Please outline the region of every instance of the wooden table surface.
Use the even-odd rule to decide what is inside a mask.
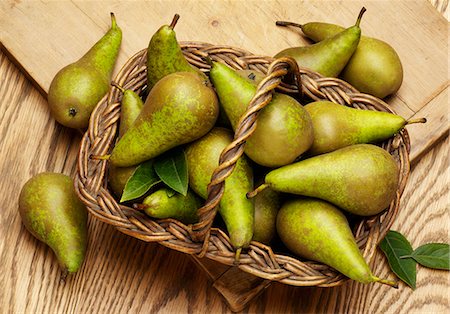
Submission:
[[[22,186],[31,176],[44,171],[61,172],[72,176],[75,172],[77,152],[82,134],[57,125],[50,115],[46,101],[27,79],[4,54],[0,52],[0,184],[2,211],[0,220],[0,313],[106,313],[131,313],[144,312],[179,313],[230,312],[225,303],[204,274],[189,257],[156,244],[149,244],[129,237],[117,231],[113,227],[89,218],[89,246],[85,262],[79,272],[64,282],[59,281],[60,271],[51,250],[31,236],[22,225],[17,209],[18,194]],[[418,267],[417,288],[414,292],[403,284],[396,290],[375,284],[365,285],[350,282],[343,286],[330,289],[292,287],[274,283],[245,310],[252,313],[288,313],[358,312],[373,313],[426,313],[447,312],[450,308],[450,273]],[[403,196],[400,213],[392,229],[402,232],[411,242],[414,247],[430,242],[448,242],[450,230],[448,204],[449,178],[448,163],[449,139],[445,138],[419,160],[413,169],[406,189]],[[378,252],[377,263],[373,268],[374,272],[383,277],[391,276],[382,253]],[[448,9],[446,1],[431,1],[442,13]],[[359,298],[358,307],[349,309],[347,304],[350,298]]]

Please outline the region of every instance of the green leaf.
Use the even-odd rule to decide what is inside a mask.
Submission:
[[[408,241],[403,235],[398,232],[390,230],[387,234],[385,238],[380,242],[380,247],[386,256],[389,264],[393,272],[403,281],[407,284],[413,289],[417,288],[416,287],[416,262],[412,259],[407,258],[402,260],[401,256],[411,255],[413,251],[411,245]]]
[[[166,193],[169,198],[170,198],[176,195],[177,192],[172,189],[167,189]]]
[[[436,269],[450,270],[449,244],[441,243],[430,243],[421,246],[416,249],[411,255],[413,259],[423,266]]]
[[[124,202],[138,198],[144,195],[151,187],[160,182],[161,182],[155,172],[153,168],[153,161],[151,160],[143,163],[137,167],[133,174],[128,180],[125,186],[120,202]]]
[[[155,160],[154,167],[156,173],[159,177],[167,186],[180,193],[186,196],[188,188],[188,173],[186,156],[184,152],[181,148],[176,148],[162,155]]]

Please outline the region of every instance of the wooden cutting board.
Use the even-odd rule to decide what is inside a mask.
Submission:
[[[272,55],[283,48],[306,43],[295,31],[277,28],[273,23],[277,20],[288,20],[303,22],[316,20],[351,25],[363,4],[368,10],[362,24],[364,34],[382,39],[390,43],[399,53],[405,69],[405,79],[402,87],[396,95],[387,100],[394,110],[406,117],[426,117],[429,121],[427,126],[410,126],[409,131],[412,138],[412,159],[416,160],[448,131],[447,109],[448,103],[448,79],[447,66],[448,24],[427,1],[417,2],[326,2],[310,1],[306,2],[268,1],[214,1],[197,3],[193,1],[123,2],[41,2],[1,1],[0,6],[0,36],[2,48],[45,96],[52,78],[60,68],[80,57],[109,27],[109,11],[114,12],[123,31],[124,37],[116,71],[137,51],[147,46],[150,37],[160,25],[169,23],[174,13],[180,13],[182,17],[176,29],[179,40],[203,41],[218,44],[225,44],[244,48],[256,54]],[[225,298],[235,310],[242,308],[248,301],[268,286],[269,282],[207,260],[200,261],[196,260],[214,282],[214,286]]]
[[[298,22],[323,21],[349,26],[353,24],[361,7],[366,5],[367,11],[361,25],[364,35],[380,38],[391,44],[399,54],[404,66],[404,82],[397,94],[387,100],[394,110],[405,117],[426,117],[429,121],[426,127],[419,125],[408,126],[412,141],[411,159],[415,160],[449,130],[447,115],[448,99],[448,23],[428,1],[356,1],[342,2],[320,1],[158,1],[145,2],[123,1],[94,2],[72,1],[28,1],[9,0],[0,2],[0,39],[4,50],[27,75],[44,95],[52,79],[59,69],[83,55],[104,33],[110,26],[109,12],[114,12],[123,31],[123,41],[115,72],[136,52],[146,47],[151,36],[161,25],[169,23],[175,12],[182,16],[176,28],[178,40],[201,41],[217,44],[224,44],[244,48],[256,54],[272,55],[284,48],[306,43],[297,31],[276,27],[275,20],[289,20]]]

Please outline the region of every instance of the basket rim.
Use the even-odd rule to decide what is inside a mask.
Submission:
[[[149,217],[117,202],[108,190],[106,173],[108,161],[102,160],[92,160],[90,155],[99,155],[109,149],[115,139],[120,112],[120,93],[111,87],[109,91],[97,105],[92,113],[88,129],[84,135],[79,149],[77,173],[75,180],[76,192],[93,216],[106,223],[114,226],[120,231],[133,237],[150,242],[157,242],[167,247],[189,254],[198,254],[198,244],[189,239],[189,227],[174,219],[157,220]],[[324,264],[304,260],[294,255],[274,253],[270,247],[252,240],[248,253],[242,253],[239,269],[262,278],[281,282],[289,285],[330,287],[342,284],[347,278]],[[410,144],[407,130],[403,129],[396,137],[388,141],[387,147],[395,146],[401,161],[399,186],[396,197],[389,208],[376,216],[362,219],[355,233],[374,235],[377,239],[366,239],[363,255],[369,264],[373,257],[376,246],[392,223],[399,209],[400,199],[409,174],[409,154]],[[395,113],[385,102],[373,96],[360,93],[348,83],[335,78],[326,78],[310,70],[301,68],[300,72],[306,83],[304,88],[309,91],[308,96],[317,97],[324,96],[333,100],[340,99],[339,103],[347,101],[350,96],[363,106],[369,105],[376,109],[380,108],[388,112]],[[206,52],[216,52],[222,59],[235,65],[267,69],[273,58],[255,55],[243,49],[225,45],[214,45],[203,42],[186,41],[179,43],[186,57],[191,64],[198,63],[198,57]],[[146,55],[146,48],[136,53],[124,64],[114,80],[124,87],[142,91],[143,71],[142,63]],[[210,231],[211,236],[205,257],[227,265],[233,264],[233,257],[229,253],[233,251],[229,244],[228,236],[223,230],[213,227]],[[136,79],[127,81],[128,77],[139,74]],[[206,64],[201,70],[207,71],[208,67]],[[315,268],[307,269],[312,264]],[[299,271],[305,276],[298,276]],[[180,241],[184,246],[179,246]],[[339,90],[335,91],[337,85]]]

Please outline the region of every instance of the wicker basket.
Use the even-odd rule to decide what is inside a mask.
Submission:
[[[207,72],[210,66],[203,59],[208,55],[214,60],[223,62],[236,69],[249,68],[268,74],[267,78],[261,82],[255,95],[235,134],[235,141],[221,153],[220,165],[216,170],[208,188],[209,196],[204,206],[199,209],[200,222],[194,225],[185,225],[175,219],[155,220],[129,207],[119,204],[108,189],[107,180],[108,161],[90,158],[94,155],[104,155],[109,153],[116,139],[120,112],[120,102],[121,94],[117,89],[113,89],[101,100],[92,114],[87,132],[84,134],[79,152],[78,171],[75,181],[77,193],[92,215],[103,222],[115,226],[119,231],[144,241],[157,242],[174,250],[206,257],[224,264],[231,265],[235,263],[235,253],[225,232],[219,229],[211,227],[223,189],[223,181],[231,172],[238,157],[242,155],[246,139],[254,129],[257,112],[272,99],[272,91],[276,88],[285,92],[298,93],[315,100],[329,100],[337,103],[367,110],[373,110],[393,112],[384,102],[372,96],[360,93],[348,83],[335,78],[325,78],[318,74],[304,69],[298,70],[296,63],[292,59],[286,58],[275,60],[269,57],[256,56],[244,50],[232,47],[190,42],[181,42],[183,53],[191,64]],[[241,254],[238,267],[242,270],[259,277],[296,286],[309,286],[330,287],[342,284],[347,278],[326,265],[272,252],[272,248],[252,240],[250,248]],[[399,200],[404,189],[409,172],[409,139],[406,129],[382,144],[383,148],[393,155],[398,164],[400,178],[396,197],[387,209],[378,215],[362,219],[354,229],[354,234],[367,262],[372,260],[377,246],[392,224],[399,208]],[[115,80],[119,85],[143,94],[146,86],[146,50],[144,49],[131,58],[122,69]],[[281,79],[289,70],[296,74],[299,87],[280,84]]]

